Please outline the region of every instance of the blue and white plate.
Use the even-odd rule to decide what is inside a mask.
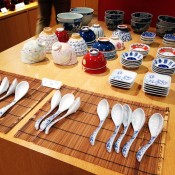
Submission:
[[[171,60],[164,58],[158,58],[153,60],[153,65],[154,65],[159,68],[164,69],[170,69],[175,68],[175,62]]]
[[[169,41],[175,42],[175,35],[171,34],[165,34],[163,38],[164,40]]]

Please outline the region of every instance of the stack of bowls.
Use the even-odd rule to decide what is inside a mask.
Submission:
[[[172,75],[175,71],[175,62],[166,58],[156,58],[158,59],[154,59],[152,63],[152,71],[156,73],[167,75]]]
[[[133,43],[135,44],[131,44],[130,47],[130,51],[133,51],[141,53],[143,56],[144,57],[149,53],[150,47],[148,45],[139,43]]]
[[[140,39],[143,44],[148,44],[149,45],[154,42],[155,36],[156,38],[156,34],[154,32],[150,32],[146,31],[147,32],[143,32],[141,35],[141,38]]]
[[[163,38],[163,45],[169,47],[175,47],[175,35],[171,34],[165,34]]]
[[[119,10],[108,10],[106,11],[105,12],[105,21],[106,25],[109,30],[113,30],[117,29],[117,26],[121,24],[123,24],[124,16],[124,12]]]
[[[156,26],[156,34],[161,37],[163,37],[166,33],[173,34],[175,31],[175,17],[170,16],[166,15],[159,15],[158,18]]]
[[[137,68],[142,64],[143,59],[143,55],[141,53],[130,51],[132,52],[123,52],[121,56],[120,62],[124,67],[132,69]]]
[[[141,33],[147,31],[151,23],[153,15],[149,13],[143,12],[134,12],[136,13],[132,13],[131,16],[131,26],[134,31],[134,32],[139,33]]]
[[[166,58],[170,59],[174,61],[175,59],[175,48],[169,47],[162,47],[158,49],[156,57],[159,58]]]

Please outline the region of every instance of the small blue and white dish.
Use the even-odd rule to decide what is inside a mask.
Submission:
[[[91,47],[93,43],[97,42],[96,41],[96,37],[95,33],[91,30],[89,26],[83,26],[79,32],[80,36],[84,39],[88,47]]]
[[[57,19],[64,29],[70,33],[78,32],[80,30],[82,22],[83,15],[75,13],[65,12],[66,13],[61,13],[57,14]]]
[[[175,35],[171,34],[165,34],[163,38],[164,40],[169,41],[175,42]]]
[[[155,38],[156,36],[157,35],[153,32],[151,32],[145,31],[147,32],[143,32],[141,35],[141,37],[146,38]]]
[[[104,55],[107,60],[109,60],[114,59],[116,55],[116,51],[115,47],[110,41],[107,37],[99,37],[97,42],[95,42],[92,46],[92,48],[95,48],[101,51]]]
[[[86,7],[74,7],[76,8],[72,8],[69,10],[73,13],[77,13],[83,15],[82,23],[83,27],[84,25],[88,25],[91,21],[93,17],[93,15],[94,9]]]

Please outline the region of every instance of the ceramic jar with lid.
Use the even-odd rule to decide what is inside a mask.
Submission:
[[[79,32],[80,36],[84,39],[88,47],[92,46],[92,44],[96,41],[95,38],[96,40],[96,36],[95,33],[88,27],[90,26],[83,26]]]
[[[82,56],[86,54],[87,52],[87,45],[85,41],[80,35],[79,33],[73,33],[70,38],[68,42],[69,45],[73,48],[76,53],[77,56]]]
[[[54,63],[61,65],[69,65],[76,64],[77,62],[76,54],[74,50],[70,46],[68,43],[57,42],[53,44],[52,47],[52,55]]]
[[[106,66],[107,62],[102,52],[101,53],[98,49],[92,48],[88,53],[84,55],[82,62],[82,64],[84,71],[88,73],[95,74],[104,73],[106,70]]]
[[[66,43],[67,41],[68,43],[69,37],[69,36],[67,32],[67,31],[64,30],[64,28],[57,28],[55,34],[57,35],[58,39],[58,41]]]
[[[126,47],[124,47],[124,43],[120,38],[119,40],[118,36],[111,36],[110,38],[110,42],[115,46],[116,50],[122,50]]]
[[[24,45],[21,52],[21,61],[25,63],[31,64],[34,63],[39,62],[45,59],[46,53],[46,48],[45,43],[40,43],[36,40],[31,40],[24,44]]]
[[[48,27],[45,27],[41,33],[40,33],[38,38],[38,42],[41,43],[45,42],[46,45],[46,49],[47,53],[51,53],[52,49],[52,45],[56,42],[58,41],[57,35],[53,32],[52,28]]]
[[[102,28],[99,24],[94,24],[89,28],[95,33],[96,37],[96,38],[103,37],[104,37],[104,32]]]
[[[92,46],[92,48],[95,48],[102,52],[107,60],[110,60],[115,58],[116,54],[116,50],[114,45],[110,42],[109,38],[105,37],[100,37],[99,39],[98,37],[98,42],[94,43]]]

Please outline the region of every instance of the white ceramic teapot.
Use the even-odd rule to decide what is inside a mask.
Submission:
[[[71,46],[69,44],[60,42],[57,42],[52,45],[52,55],[54,63],[61,65],[72,65],[77,63],[76,53],[72,47],[71,49]]]
[[[46,51],[46,47],[44,42],[42,43],[40,43],[36,40],[31,40],[24,44],[24,45],[21,51],[21,60],[22,62],[30,64],[34,63],[39,62],[45,59]]]

